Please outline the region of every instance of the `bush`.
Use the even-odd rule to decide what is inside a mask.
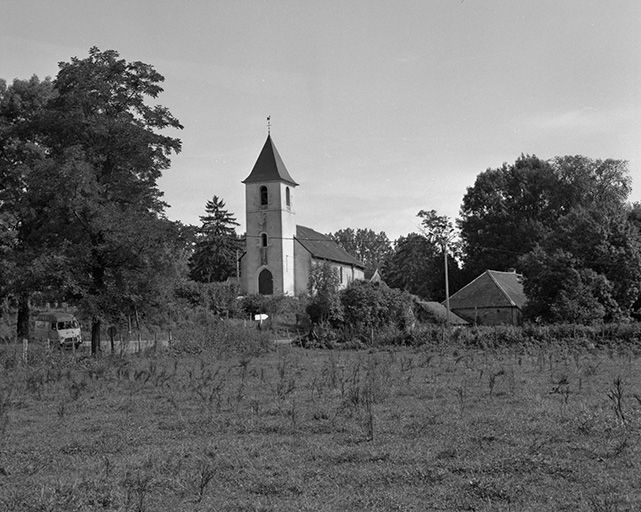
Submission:
[[[252,294],[242,297],[240,300],[239,309],[246,315],[244,316],[250,315],[252,319],[256,314],[267,312],[266,311],[266,307],[267,297],[262,295],[256,294]]]
[[[313,324],[309,333],[301,342],[302,346],[332,347],[339,341],[356,347],[366,345],[411,344],[415,342],[411,332],[415,324],[415,318],[413,314],[413,303],[409,294],[380,284],[361,281],[355,281],[346,288],[337,293],[317,294],[310,299],[306,310]]]
[[[224,282],[204,283],[188,280],[183,280],[176,285],[175,290],[175,296],[178,302],[184,306],[189,307],[202,307],[213,312],[218,315],[227,317],[232,316],[237,316],[239,311],[237,298],[239,293],[239,288],[237,283],[233,282]]]
[[[372,331],[391,326],[404,331],[411,330],[415,322],[413,311],[413,303],[410,295],[406,292],[390,288],[383,284],[360,281],[356,281],[340,292],[340,298],[344,313],[344,323],[349,326],[359,335],[366,335]]]
[[[309,299],[305,310],[313,324],[328,323],[334,327],[339,327],[343,320],[343,310],[339,295],[340,278],[338,273],[331,263],[326,261],[318,265],[314,265],[310,274],[308,284]]]
[[[242,313],[244,319],[249,316],[253,319],[256,314],[262,313],[267,314],[272,322],[276,324],[287,324],[291,326],[299,324],[299,320],[304,314],[306,302],[305,298],[299,298],[280,295],[267,296],[257,295],[248,295],[241,298],[239,302],[239,309]]]

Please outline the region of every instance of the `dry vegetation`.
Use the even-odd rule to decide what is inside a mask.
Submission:
[[[632,350],[572,349],[556,347],[477,350],[440,346],[362,351],[307,350],[283,346],[264,351],[265,339],[252,333],[252,341],[237,350],[208,348],[201,343],[154,353],[93,359],[85,356],[32,350],[26,362],[19,346],[0,347],[0,509],[14,511],[117,510],[121,511],[192,510],[238,511],[327,510],[625,511],[641,509],[641,488],[638,475],[641,470],[641,406],[640,359]]]

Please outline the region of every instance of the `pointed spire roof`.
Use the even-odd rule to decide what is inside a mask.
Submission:
[[[281,181],[294,186],[298,185],[290,175],[269,134],[267,139],[253,168],[250,174],[242,183],[249,183],[275,181]]]

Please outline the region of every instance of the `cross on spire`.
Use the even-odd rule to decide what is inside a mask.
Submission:
[[[271,115],[267,116],[267,122],[268,136],[270,135],[271,127]]]

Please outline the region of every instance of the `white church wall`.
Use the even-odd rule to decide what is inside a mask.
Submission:
[[[273,293],[294,295],[295,291],[294,263],[295,259],[294,250],[294,235],[296,229],[292,198],[293,198],[292,187],[280,182],[268,182],[264,183],[246,183],[246,197],[247,237],[245,261],[245,287],[247,294],[259,293],[258,274],[264,268],[268,269],[272,275],[273,281]],[[267,189],[267,205],[261,205],[261,189],[264,185]],[[290,207],[286,205],[286,189],[290,188]],[[267,245],[263,246],[263,234],[267,235],[266,241]]]
[[[279,183],[279,195],[278,199],[281,206],[281,216],[282,236],[281,243],[282,279],[282,290],[284,294],[291,295],[295,295],[295,262],[294,239],[296,231],[296,226],[295,215],[293,207],[293,187],[284,183]],[[287,203],[287,197],[289,194],[289,206]]]
[[[295,295],[299,296],[307,293],[308,280],[312,266],[312,259],[310,253],[296,239],[294,246],[295,260],[295,270],[294,274],[295,282]]]

